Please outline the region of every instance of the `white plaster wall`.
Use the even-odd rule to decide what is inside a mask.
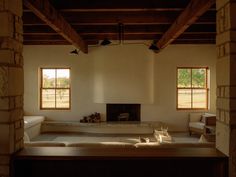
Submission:
[[[176,111],[176,68],[182,66],[182,67],[193,66],[208,66],[210,70],[210,99],[209,112],[216,113],[216,63],[215,45],[170,45],[158,54],[155,54],[154,63],[154,104],[142,105],[142,114],[141,116],[146,118],[146,120],[159,120],[165,122],[172,131],[178,131],[187,130],[188,119],[188,115],[190,111]]]
[[[23,51],[24,59],[24,109],[26,115],[44,115],[47,119],[52,120],[78,120],[84,116],[90,114],[95,111],[102,112],[106,111],[104,105],[98,104],[93,104],[93,88],[92,84],[93,78],[93,60],[90,55],[83,54],[82,51],[78,56],[70,55],[69,52],[74,49],[72,46],[24,46],[24,53]],[[71,95],[72,93],[71,102],[71,110],[63,111],[57,111],[39,110],[39,67],[71,67]]]
[[[47,119],[56,120],[78,120],[84,116],[96,111],[101,113],[105,121],[106,106],[103,102],[131,102],[141,102],[141,117],[142,121],[162,121],[168,124],[170,130],[177,131],[183,131],[187,130],[188,112],[176,110],[176,66],[209,66],[211,74],[210,108],[209,112],[215,112],[215,97],[216,93],[215,68],[216,58],[214,45],[171,45],[156,55],[144,45],[123,45],[121,46],[92,47],[87,55],[82,53],[78,56],[72,56],[68,54],[73,48],[72,46],[24,46],[24,57],[25,87],[24,104],[25,114],[32,115],[45,115]],[[70,67],[72,84],[71,86],[72,96],[72,106],[70,111],[43,111],[39,110],[38,68],[43,67],[56,67]],[[126,85],[126,88],[120,85]]]
[[[152,51],[148,50],[146,46],[139,44],[141,45],[127,45],[109,46],[101,48],[94,53],[94,102],[97,103],[153,103],[153,60],[154,56]]]

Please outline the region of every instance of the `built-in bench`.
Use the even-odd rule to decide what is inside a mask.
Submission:
[[[45,116],[24,116],[25,128],[25,147],[71,147],[104,148],[158,148],[165,148],[188,147],[202,147],[200,148],[208,147],[212,147],[216,146],[212,143],[177,143],[173,142],[169,143],[163,143],[153,142],[147,143],[139,142],[141,143],[136,142],[132,143],[118,142],[97,142],[92,143],[78,142],[49,141],[30,141],[41,133],[48,133],[55,132],[60,133],[67,132],[65,133],[72,132],[86,133],[119,134],[136,134],[135,136],[139,134],[145,134],[149,135],[153,133],[156,128],[159,128],[164,125],[160,122],[127,122],[111,123],[107,122],[97,123],[89,123],[71,122],[67,122],[45,121]],[[28,140],[26,139],[28,135]]]

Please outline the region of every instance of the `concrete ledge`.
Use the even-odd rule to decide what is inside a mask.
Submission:
[[[90,123],[70,122],[64,122],[48,121],[44,121],[42,124],[42,130],[41,128],[42,133],[49,132],[76,132],[89,133],[118,134],[149,134],[153,133],[154,129],[159,128],[164,124],[160,122],[120,122],[112,123],[108,122],[96,123]]]

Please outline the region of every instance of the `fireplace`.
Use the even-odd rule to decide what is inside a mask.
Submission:
[[[140,109],[141,105],[139,104],[108,104],[107,103],[106,108],[107,121],[140,121]]]

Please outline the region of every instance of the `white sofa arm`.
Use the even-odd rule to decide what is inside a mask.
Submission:
[[[41,124],[45,119],[45,117],[43,116],[24,116],[24,127],[25,129],[30,128],[38,124]]]
[[[30,140],[35,137],[39,135],[41,132],[41,123],[44,121],[45,117],[43,116],[24,116],[24,130],[28,135]]]

